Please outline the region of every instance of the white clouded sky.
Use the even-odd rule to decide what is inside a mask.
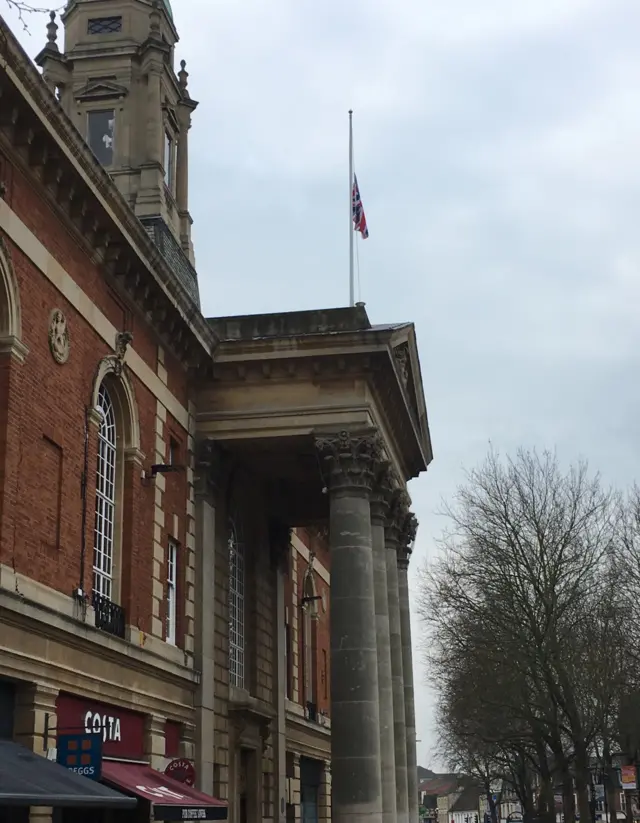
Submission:
[[[357,172],[372,236],[359,246],[362,294],[373,322],[414,320],[417,328],[435,455],[430,471],[410,487],[421,526],[415,564],[436,553],[435,540],[445,524],[435,513],[462,479],[462,468],[480,461],[490,441],[503,452],[522,444],[555,448],[567,462],[586,455],[611,483],[626,484],[637,475],[639,442],[640,292],[640,5],[634,0],[350,0],[172,0],[181,38],[176,57],[187,59],[191,95],[200,101],[191,134],[191,206],[203,308],[208,316],[345,305],[348,294],[347,110],[353,107]],[[425,765],[436,765],[430,696],[416,671],[419,759]],[[44,20],[34,19],[22,41],[32,55],[44,44]]]

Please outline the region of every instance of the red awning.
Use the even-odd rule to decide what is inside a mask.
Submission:
[[[227,804],[173,779],[144,764],[131,764],[122,762],[102,761],[102,780],[126,792],[151,803],[155,820],[168,821],[209,820],[226,820],[228,815]]]

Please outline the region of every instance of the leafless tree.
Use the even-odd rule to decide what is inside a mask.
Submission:
[[[563,473],[554,454],[519,451],[513,459],[502,460],[492,451],[480,467],[470,472],[452,504],[445,509],[452,527],[444,538],[442,557],[423,573],[419,606],[426,630],[425,658],[440,701],[440,718],[459,745],[465,742],[470,752],[489,745],[493,760],[511,765],[511,779],[527,799],[530,769],[537,770],[545,813],[552,817],[552,781],[559,776],[563,784],[565,821],[575,820],[574,787],[581,821],[591,821],[589,794],[591,758],[595,749],[609,734],[628,663],[620,633],[620,620],[612,616],[611,570],[618,561],[620,528],[620,500],[581,464]],[[463,712],[460,702],[465,680],[474,685],[465,691]]]
[[[36,5],[25,0],[5,0],[7,6],[17,12],[19,21],[25,31],[29,32],[28,17],[33,14],[49,13],[51,11],[60,11],[64,6],[45,7]]]

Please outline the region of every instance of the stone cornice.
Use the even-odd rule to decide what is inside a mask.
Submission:
[[[219,342],[209,374],[215,383],[226,386],[255,385],[266,382],[327,381],[344,379],[365,378],[387,419],[389,435],[394,438],[396,450],[402,461],[401,470],[407,480],[425,470],[432,458],[430,437],[424,404],[421,400],[415,404],[411,399],[420,398],[422,389],[414,389],[413,382],[404,382],[394,354],[395,335],[406,344],[406,329],[399,332],[366,329],[345,332]],[[411,376],[415,381],[416,369],[412,369]]]
[[[0,65],[4,70],[0,75],[0,134],[8,143],[17,162],[35,181],[52,206],[63,218],[84,250],[102,266],[109,280],[135,304],[169,349],[185,364],[195,365],[207,363],[214,350],[217,338],[193,301],[174,277],[172,271],[107,173],[100,165],[6,25],[0,17]]]

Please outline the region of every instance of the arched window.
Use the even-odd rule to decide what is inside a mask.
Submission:
[[[317,621],[318,615],[315,584],[313,574],[313,560],[311,560],[304,577],[303,586],[303,662],[304,684],[304,697],[305,705],[309,719],[315,720],[317,707]]]
[[[101,419],[98,438],[94,542],[93,569],[93,592],[111,601],[114,593],[114,554],[116,518],[115,511],[116,503],[117,438],[115,409],[104,382],[99,388],[97,408],[101,414]]]
[[[244,689],[245,675],[245,565],[244,544],[239,538],[238,532],[234,520],[230,518],[228,530],[229,566],[229,668],[231,685]]]

